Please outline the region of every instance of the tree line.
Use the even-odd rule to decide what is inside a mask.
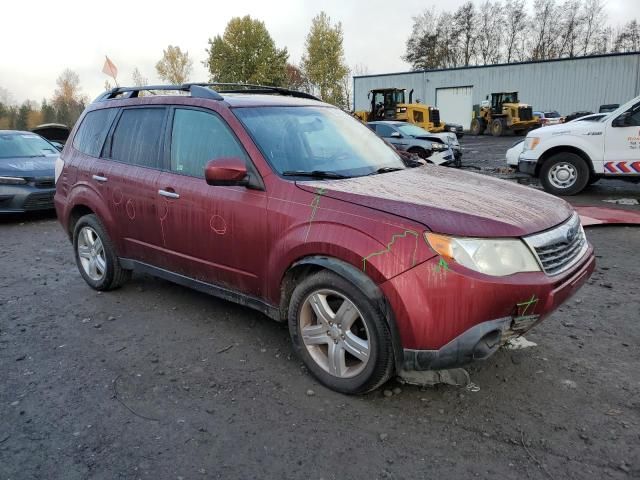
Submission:
[[[403,58],[415,69],[432,69],[575,57],[618,52],[631,52],[640,50],[640,26],[636,20],[631,20],[623,26],[615,28],[607,24],[603,0],[535,0],[531,14],[526,10],[525,0],[486,0],[477,7],[469,0],[455,11],[440,11],[428,10],[413,18],[413,26]]]
[[[291,61],[286,47],[278,47],[262,21],[247,16],[231,18],[222,34],[209,39],[206,59],[203,63],[208,69],[210,81],[214,82],[259,84],[299,90],[315,94],[325,101],[349,109],[351,92],[350,72],[344,57],[342,24],[332,22],[327,13],[321,12],[312,19],[310,30],[306,38],[305,52],[299,65]],[[57,80],[57,88],[52,98],[38,103],[28,100],[19,105],[13,103],[9,92],[0,86],[0,129],[12,129],[27,130],[43,123],[59,123],[72,126],[86,106],[88,99],[81,91],[78,74],[66,69]],[[155,66],[157,76],[164,82],[171,84],[181,84],[190,81],[193,69],[193,60],[187,51],[181,50],[179,46],[169,45]],[[130,81],[135,86],[149,85],[148,79],[135,66]],[[105,81],[104,87],[107,91],[114,86],[110,81]]]

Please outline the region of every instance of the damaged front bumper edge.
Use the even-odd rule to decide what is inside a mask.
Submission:
[[[523,317],[507,317],[484,322],[476,325],[455,338],[438,350],[420,350],[404,349],[403,370],[430,370],[447,369],[461,366],[476,360],[484,360],[492,355],[512,337],[522,334],[538,322],[540,315],[531,315]]]

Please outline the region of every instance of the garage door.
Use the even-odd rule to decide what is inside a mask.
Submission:
[[[446,88],[436,89],[436,105],[440,111],[440,117],[442,121],[449,123],[455,123],[463,126],[465,130],[469,130],[472,116],[472,96],[473,86],[466,87]]]

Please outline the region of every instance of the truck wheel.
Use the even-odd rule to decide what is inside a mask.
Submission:
[[[373,390],[388,380],[394,370],[394,357],[390,331],[386,321],[373,300],[365,295],[359,288],[342,277],[328,271],[320,271],[304,279],[294,290],[291,297],[288,312],[289,329],[294,349],[309,371],[324,385],[339,392],[350,394],[360,394]]]
[[[472,135],[480,135],[484,133],[485,127],[484,123],[481,119],[475,118],[472,121],[470,130]]]
[[[576,154],[568,152],[560,152],[549,157],[542,166],[540,172],[540,181],[546,191],[555,195],[566,196],[574,195],[580,192],[588,185],[590,178],[590,172],[586,163],[583,158]]]
[[[504,131],[504,124],[502,120],[500,119],[494,119],[491,124],[491,132],[493,136],[498,137],[503,135]]]

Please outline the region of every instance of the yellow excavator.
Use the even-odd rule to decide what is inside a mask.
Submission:
[[[370,90],[368,98],[371,102],[371,106],[369,111],[357,111],[353,114],[363,122],[367,122],[383,120],[390,120],[403,121],[415,124],[433,133],[443,132],[446,126],[445,123],[440,121],[440,114],[438,108],[419,103],[412,103],[413,89],[409,94],[409,102],[405,103],[405,95],[406,89],[392,88]]]
[[[491,101],[488,96],[480,105],[474,105],[473,110],[473,117],[471,125],[471,133],[474,135],[480,135],[484,133],[487,128],[493,136],[500,136],[508,131],[512,131],[518,135],[525,135],[531,130],[540,126],[539,118],[533,115],[532,107],[519,102],[518,96],[518,92],[502,92],[491,94]]]

